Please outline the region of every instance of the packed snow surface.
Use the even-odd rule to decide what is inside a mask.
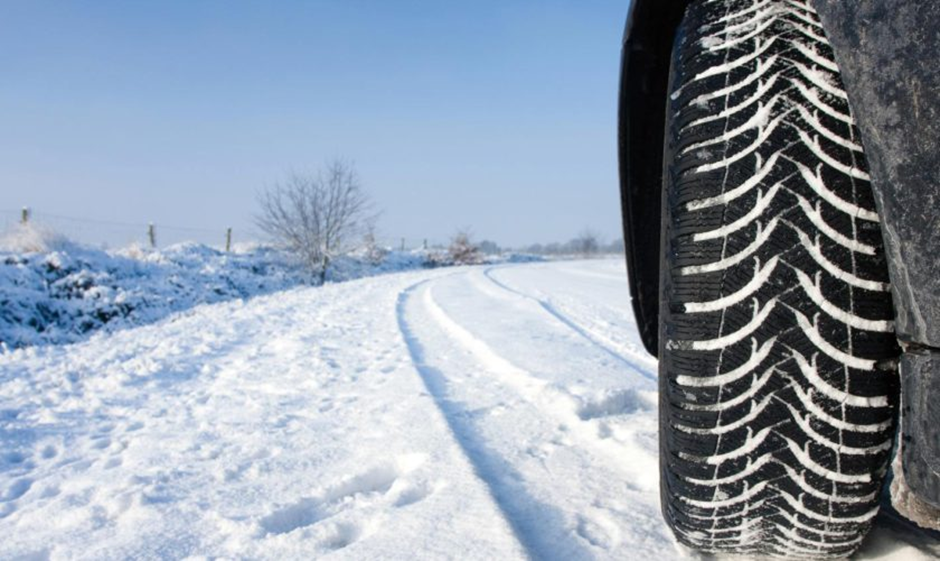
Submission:
[[[621,260],[452,268],[394,274],[200,306],[150,325],[100,335],[74,345],[31,347],[0,355],[0,558],[79,558],[424,559],[671,559],[689,556],[676,546],[659,513],[655,362],[643,353],[631,316]],[[859,559],[931,559],[940,553],[937,539],[884,512]]]

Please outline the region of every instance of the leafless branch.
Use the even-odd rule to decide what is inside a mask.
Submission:
[[[300,258],[307,267],[323,281],[331,261],[336,256],[350,249],[349,244],[363,235],[371,226],[377,217],[370,199],[363,189],[353,165],[343,160],[333,160],[316,175],[292,173],[283,183],[279,183],[261,194],[258,201],[260,209],[255,221],[259,228]]]

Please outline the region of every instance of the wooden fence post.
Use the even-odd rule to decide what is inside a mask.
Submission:
[[[153,223],[151,222],[148,227],[148,236],[151,248],[156,248],[156,242],[155,227]]]
[[[26,225],[27,224],[29,220],[30,212],[28,207],[24,206],[23,208],[22,206],[21,217],[21,221],[22,225]]]
[[[225,250],[227,253],[231,251],[232,233],[232,229],[233,228],[229,227],[226,232],[226,239]]]

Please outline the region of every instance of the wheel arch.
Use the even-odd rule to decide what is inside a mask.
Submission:
[[[622,212],[627,266],[633,310],[644,347],[655,357],[658,353],[658,325],[662,172],[665,113],[671,52],[677,29],[686,8],[693,0],[631,0],[623,38],[621,64],[618,127],[618,145]]]

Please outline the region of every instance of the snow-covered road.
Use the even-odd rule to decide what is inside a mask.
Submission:
[[[197,308],[153,325],[100,336],[78,345],[29,349],[0,356],[0,558],[307,558],[323,556],[357,559],[670,559],[682,556],[659,516],[655,362],[643,353],[631,318],[622,262],[610,260],[452,269],[396,274]],[[860,558],[928,559],[940,554],[938,540],[884,513]]]

